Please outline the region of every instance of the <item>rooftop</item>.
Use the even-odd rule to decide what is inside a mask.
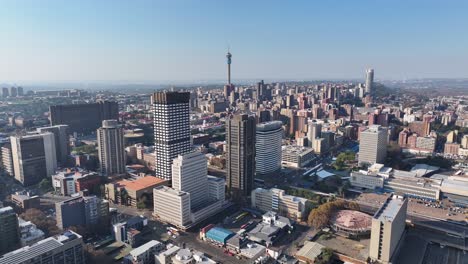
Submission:
[[[405,200],[400,198],[395,197],[397,196],[392,196],[387,199],[387,200],[377,212],[375,213],[374,218],[380,221],[393,221],[393,220],[396,216],[404,204]]]
[[[314,150],[311,148],[294,145],[285,145],[287,146],[282,146],[282,149],[283,153],[288,153],[301,155],[307,153],[311,152]]]
[[[323,248],[325,248],[324,246],[318,243],[309,241],[306,241],[303,247],[296,253],[296,257],[302,258],[303,260],[307,260],[314,261],[316,257],[320,255]]]
[[[142,177],[135,180],[122,180],[115,183],[117,185],[126,189],[131,190],[137,191],[139,190],[148,188],[167,183],[167,180],[165,180],[152,176],[144,176],[146,177]]]
[[[138,256],[145,253],[146,252],[152,248],[158,246],[162,243],[156,240],[152,240],[148,242],[139,247],[134,249],[131,252],[130,250],[130,255],[134,256]]]

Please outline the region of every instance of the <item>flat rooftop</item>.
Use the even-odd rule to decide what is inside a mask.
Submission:
[[[388,199],[376,213],[374,216],[374,219],[378,219],[380,221],[393,221],[393,220],[403,205],[404,204],[404,200],[393,196]]]
[[[153,187],[167,183],[167,180],[166,180],[152,176],[144,176],[146,177],[142,177],[135,180],[122,180],[115,183],[120,187],[124,187],[125,189],[137,191],[143,189],[150,188],[148,187]]]

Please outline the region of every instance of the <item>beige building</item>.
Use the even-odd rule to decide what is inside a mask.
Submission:
[[[359,164],[367,164],[382,163],[385,161],[387,152],[387,143],[388,135],[387,128],[382,127],[379,125],[372,125],[366,130],[360,133],[359,154],[358,155]]]
[[[100,173],[105,176],[125,174],[126,170],[125,165],[126,165],[124,144],[124,133],[123,128],[119,125],[117,120],[103,120],[102,123],[102,127],[97,130],[98,152],[99,159],[100,163]]]
[[[252,191],[251,202],[253,207],[265,212],[272,211],[279,213],[281,215],[289,217],[300,220],[305,217],[305,212],[307,199],[294,196],[286,194],[284,190],[273,188],[267,189],[258,188]]]
[[[150,176],[146,176],[133,180],[123,180],[107,184],[105,186],[106,199],[118,204],[130,205],[136,207],[138,203],[143,196],[146,196],[147,201],[151,201],[153,198],[153,188],[160,186],[167,185],[168,181],[156,177]]]
[[[165,186],[160,186],[154,189],[154,215],[164,222],[167,222],[175,225],[181,227],[188,225],[191,221],[191,213],[190,194],[186,192],[176,190],[172,188]]]
[[[387,264],[392,262],[404,237],[407,206],[407,199],[397,197],[393,195],[387,199],[387,200],[375,214],[372,220],[371,237],[370,242],[369,257],[374,260],[384,264]]]

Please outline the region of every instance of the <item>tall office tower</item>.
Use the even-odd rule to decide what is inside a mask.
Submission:
[[[238,202],[243,202],[251,193],[253,187],[255,168],[255,133],[256,129],[255,118],[246,114],[238,114],[227,120],[226,132],[227,166],[227,185],[228,195]]]
[[[388,135],[387,128],[382,127],[379,125],[372,125],[366,130],[360,133],[359,154],[359,164],[365,164],[384,163],[387,153],[387,143]]]
[[[266,85],[265,85],[263,80],[259,81],[261,82],[257,82],[256,87],[256,96],[258,101],[262,101],[268,99],[267,90],[267,89]]]
[[[95,103],[85,104],[55,105],[49,107],[50,113],[50,123],[52,126],[59,125],[68,125],[70,133],[91,133],[101,126],[103,120],[118,120],[119,117],[118,102],[103,101],[99,101]]]
[[[12,207],[4,207],[0,209],[0,232],[1,236],[0,243],[0,256],[6,253],[14,250],[20,246],[20,232],[19,227],[18,218]],[[1,264],[1,258],[0,261]]]
[[[47,177],[51,177],[54,174],[57,167],[57,163],[55,143],[54,134],[48,132],[37,134],[31,134],[11,136],[10,140],[12,152],[12,157],[14,173],[14,177],[25,186],[29,186],[38,183],[43,179]]]
[[[156,153],[155,168],[156,176],[170,181],[172,174],[172,161],[180,154],[188,153],[191,149],[189,110],[190,92],[158,92],[153,94],[151,100],[153,109],[155,144],[155,155]]]
[[[19,86],[17,88],[17,95],[20,96],[24,96],[24,92],[23,87]]]
[[[42,263],[40,264],[51,263],[84,264],[85,262],[83,247],[84,247],[82,237],[72,231],[67,231],[62,234],[55,237],[50,237],[42,240],[30,246],[24,247],[6,254],[0,258],[0,264],[21,264]]]
[[[283,134],[282,123],[281,121],[273,121],[269,122],[261,123],[256,126],[256,143],[255,141],[256,153],[255,157],[256,159],[256,174],[266,174],[275,172],[281,170],[282,150],[282,138]]]
[[[407,198],[399,198],[394,195],[387,199],[387,200],[375,214],[372,219],[371,234],[369,253],[370,258],[384,264],[391,263],[395,260],[395,253],[402,242],[401,240],[406,224]]]
[[[2,90],[2,97],[5,98],[9,96],[9,89],[5,87],[3,87]]]
[[[366,72],[366,83],[365,90],[366,94],[373,94],[374,91],[373,90],[374,72],[374,70],[372,69],[367,69]]]
[[[265,110],[262,110],[258,111],[258,123],[262,123],[271,121],[271,114],[269,110],[263,109]]]
[[[83,226],[87,227],[94,226],[101,224],[105,226],[110,223],[109,214],[109,204],[107,200],[100,199],[95,196],[88,196],[84,197],[80,196],[81,197],[75,197],[55,204],[57,225],[61,230],[71,226]]]
[[[105,176],[123,174],[126,172],[124,137],[124,132],[122,127],[118,124],[117,120],[103,120],[101,128],[97,129],[98,153],[100,164],[100,173]]]
[[[52,126],[48,127],[36,128],[39,133],[49,132],[54,134],[56,154],[57,160],[61,165],[64,165],[66,162],[70,153],[68,125],[59,125],[55,126]]]
[[[309,142],[309,146],[313,147],[313,144],[314,140],[321,137],[322,126],[320,123],[314,122],[309,122],[308,125],[307,137]]]
[[[207,177],[207,161],[205,155],[197,151],[195,151],[190,153],[177,155],[179,156],[173,160],[172,169],[172,187],[177,190],[190,193],[191,208],[196,208],[203,204],[206,200],[208,195],[207,188],[208,184]]]
[[[17,97],[18,94],[17,89],[15,86],[11,86],[10,89],[10,97]]]

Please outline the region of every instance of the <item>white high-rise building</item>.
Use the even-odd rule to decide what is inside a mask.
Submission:
[[[177,155],[179,156],[173,160],[172,169],[172,187],[177,190],[190,193],[191,206],[194,208],[199,206],[204,203],[208,196],[207,189],[208,185],[207,174],[207,161],[205,155],[197,151],[195,151],[190,153]]]
[[[365,164],[384,163],[387,153],[387,143],[388,135],[387,128],[382,127],[379,125],[371,125],[368,129],[360,133],[359,154],[359,164]]]
[[[368,94],[372,94],[373,92],[373,88],[374,74],[374,70],[372,69],[367,69],[366,72],[366,84],[365,88],[366,88],[365,92]]]
[[[172,174],[172,164],[173,160],[177,155],[186,153],[191,150],[190,123],[189,117],[190,105],[190,92],[157,92],[152,95],[151,99],[151,103],[153,107],[154,131],[155,141],[155,152],[156,156],[155,167],[156,176],[170,181]]]
[[[114,175],[123,174],[126,172],[124,137],[124,132],[122,127],[118,124],[117,120],[104,120],[102,123],[102,127],[97,130],[98,152],[99,159],[100,163],[100,173],[103,175]]]
[[[23,135],[12,136],[10,137],[12,158],[14,177],[25,186],[33,185],[40,182],[43,178],[50,177],[54,174],[57,167],[57,163],[55,143],[54,134],[48,132],[43,133],[35,133]]]
[[[223,207],[225,200],[225,180],[223,179],[207,175],[207,161],[204,155],[199,152],[191,152],[186,154],[182,154],[175,158],[172,167],[172,188],[164,186],[157,187],[153,190],[154,196],[154,215],[162,221],[173,224],[182,228],[186,228],[199,222],[219,212]]]
[[[282,123],[281,121],[272,121],[259,124],[256,127],[256,174],[266,174],[270,173],[275,172],[281,169],[282,151],[282,138],[283,134]]]

